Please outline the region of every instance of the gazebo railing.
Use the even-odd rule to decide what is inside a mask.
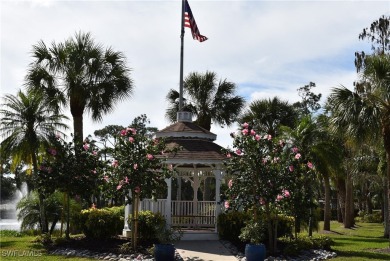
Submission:
[[[170,215],[171,219],[171,225],[180,227],[203,228],[214,228],[216,224],[216,201],[171,201],[171,211]],[[140,210],[149,210],[155,213],[159,212],[168,219],[169,213],[167,207],[167,199],[158,199],[157,201],[150,199],[143,199],[140,203]]]
[[[172,201],[172,220],[172,226],[189,227],[197,228],[200,227],[215,227],[216,222],[215,217],[216,204],[215,201]]]

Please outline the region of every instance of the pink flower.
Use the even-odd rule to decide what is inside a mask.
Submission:
[[[265,205],[266,202],[265,201],[263,198],[260,198],[259,201],[260,205]]]
[[[137,186],[134,190],[134,192],[138,194],[138,192],[139,194],[141,190],[140,187]]]
[[[247,135],[248,135],[248,129],[244,129],[241,131],[244,136]]]
[[[135,129],[133,128],[127,128],[126,131],[129,132],[130,132],[134,135],[137,133]]]
[[[289,166],[289,171],[292,172],[294,171],[294,166],[292,165]]]
[[[132,143],[134,142],[134,138],[133,137],[129,137],[129,142]]]
[[[245,122],[245,123],[242,124],[242,127],[246,129],[249,127],[249,124]]]
[[[251,128],[250,133],[251,136],[255,136],[256,134],[256,132],[252,129]]]
[[[120,135],[123,136],[125,136],[127,133],[128,132],[124,129],[120,131]]]
[[[298,152],[295,156],[295,159],[300,159],[301,158],[301,154],[299,153]]]
[[[225,201],[224,204],[224,206],[227,210],[230,206],[229,201]]]
[[[236,152],[237,155],[241,155],[242,153],[243,152],[239,149],[237,149]]]
[[[292,151],[293,153],[297,153],[299,151],[297,147],[293,147],[295,148],[292,148]]]
[[[228,183],[228,187],[231,188],[233,184],[233,181],[230,179]]]
[[[103,177],[106,182],[109,182],[109,177],[107,176],[105,176]]]
[[[307,165],[311,170],[313,168],[313,164],[310,162],[308,162]]]
[[[138,164],[136,163],[133,165],[133,169],[136,170],[138,169]]]
[[[125,176],[124,182],[127,183],[129,183],[129,181],[127,176]]]
[[[94,174],[96,174],[97,173],[95,168],[94,170],[90,171]]]
[[[83,146],[84,150],[88,150],[89,148],[89,144],[85,143]]]
[[[283,196],[279,194],[278,193],[276,200],[277,201],[279,201],[283,199]]]
[[[267,135],[267,139],[270,140],[272,139],[272,135]]]
[[[291,196],[289,191],[287,190],[283,190],[282,192],[285,198],[289,198]]]
[[[258,141],[261,139],[261,136],[257,134],[255,136],[255,140]]]
[[[113,167],[118,167],[119,163],[118,160],[114,160],[112,164]]]
[[[154,158],[152,154],[147,154],[146,156],[148,160],[152,160]]]
[[[227,153],[226,156],[227,158],[231,158],[231,154],[229,153]]]
[[[119,190],[122,188],[122,184],[119,184],[116,189]]]

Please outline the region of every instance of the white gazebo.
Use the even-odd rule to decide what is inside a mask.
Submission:
[[[208,131],[193,123],[191,113],[187,112],[179,112],[177,122],[156,133],[155,138],[165,138],[168,147],[175,147],[180,146],[181,148],[178,152],[169,156],[166,162],[172,165],[176,172],[177,190],[176,199],[172,201],[172,178],[166,180],[168,191],[166,199],[151,200],[145,199],[140,203],[139,209],[159,212],[164,215],[169,225],[182,228],[184,232],[183,240],[218,240],[217,227],[217,218],[221,210],[220,199],[220,187],[223,175],[223,161],[225,157],[222,153],[222,147],[214,143],[216,139],[216,135]],[[202,183],[207,185],[206,179],[215,179],[215,195],[212,200],[208,199],[198,200],[198,191]],[[182,182],[190,183],[193,191],[193,195],[191,200],[182,200]],[[124,235],[128,235],[129,227],[125,221]],[[126,217],[130,212],[130,208],[128,204],[125,213]]]

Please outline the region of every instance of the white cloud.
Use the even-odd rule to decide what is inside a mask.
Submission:
[[[374,20],[384,14],[388,16],[390,9],[387,1],[204,1],[190,0],[190,4],[201,33],[210,39],[203,43],[192,40],[190,32],[186,27],[184,54],[184,75],[192,71],[204,72],[208,70],[216,72],[219,76],[237,84],[239,93],[249,101],[258,98],[278,96],[292,102],[298,99],[296,89],[312,81],[316,83],[318,91],[326,98],[331,88],[342,84],[350,87],[357,76],[353,65],[354,52],[362,49],[369,50],[369,43],[358,41],[358,34]],[[85,134],[91,134],[95,130],[110,124],[127,125],[138,115],[145,114],[151,119],[151,124],[161,129],[168,124],[164,116],[167,105],[165,97],[169,89],[179,87],[180,39],[180,1],[43,1],[4,1],[0,2],[1,46],[0,83],[1,93],[15,93],[22,85],[27,66],[31,61],[30,53],[32,45],[41,39],[49,45],[52,41],[60,42],[72,36],[78,31],[90,31],[97,42],[123,52],[131,68],[135,86],[133,97],[117,105],[115,112],[106,116],[102,123],[94,123],[85,115]],[[213,126],[212,131],[218,135],[217,144],[229,145],[231,128],[220,128]]]

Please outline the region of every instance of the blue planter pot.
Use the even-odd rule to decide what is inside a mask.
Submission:
[[[155,244],[154,255],[156,261],[174,261],[175,257],[175,248],[173,244]]]
[[[264,245],[262,244],[246,244],[245,251],[245,256],[247,261],[264,261],[266,256],[266,250]]]

